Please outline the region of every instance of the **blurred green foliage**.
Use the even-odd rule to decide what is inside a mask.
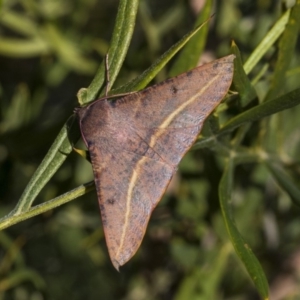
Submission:
[[[232,92],[217,110],[218,118],[212,115],[194,149],[186,155],[168,192],[154,212],[142,245],[136,256],[117,273],[113,268],[108,256],[103,235],[96,196],[93,192],[65,205],[23,222],[0,232],[0,299],[178,299],[258,299],[258,294],[234,250],[239,254],[239,239],[243,236],[246,251],[250,246],[263,267],[270,286],[270,299],[296,299],[300,298],[299,279],[300,240],[299,195],[300,108],[295,106],[300,100],[299,68],[299,1],[263,1],[232,0],[214,2],[211,10],[217,14],[210,22],[207,38],[197,43],[193,40],[187,48],[196,48],[199,54],[203,51],[202,62],[231,53],[236,53],[235,76]],[[76,94],[80,88],[89,86],[100,62],[108,50],[115,23],[119,1],[91,0],[41,0],[37,1],[5,0],[0,7],[0,214],[4,216],[13,210],[25,187],[63,125],[77,105]],[[195,25],[202,18],[197,16],[197,7],[202,1],[145,1],[140,1],[134,34],[124,63],[114,85],[119,87],[139,75]],[[92,179],[91,166],[72,152],[38,196],[37,203],[43,203]],[[186,50],[156,76],[156,82],[191,65],[195,55],[184,59],[191,50]],[[282,25],[274,28],[287,9],[297,3]],[[240,257],[246,266],[249,258],[242,248]],[[247,270],[251,276],[253,264],[253,260]],[[262,296],[264,288],[256,285]],[[274,114],[289,107],[293,108]],[[219,130],[219,122],[224,126]]]

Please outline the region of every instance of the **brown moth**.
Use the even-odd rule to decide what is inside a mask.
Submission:
[[[91,160],[106,241],[111,261],[116,269],[126,263],[137,251],[144,236],[151,213],[162,197],[183,156],[192,146],[201,130],[205,120],[227,93],[232,81],[234,55],[229,55],[147,88],[141,91],[124,96],[116,100],[111,100],[103,98],[77,110],[82,137],[89,151]]]

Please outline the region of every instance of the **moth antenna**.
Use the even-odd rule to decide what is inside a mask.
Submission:
[[[109,76],[109,67],[108,58],[108,54],[106,54],[105,57],[105,66],[106,82],[105,93],[105,97],[109,96],[108,95],[110,81]]]

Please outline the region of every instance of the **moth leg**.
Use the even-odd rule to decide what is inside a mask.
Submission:
[[[90,162],[91,162],[90,155],[89,151],[75,148],[74,146],[73,149],[77,154],[78,154]]]

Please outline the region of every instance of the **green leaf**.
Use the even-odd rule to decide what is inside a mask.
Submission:
[[[249,74],[254,67],[255,67],[258,62],[277,40],[284,30],[287,23],[289,19],[290,10],[287,10],[276,23],[260,43],[252,53],[247,60],[244,65],[244,69],[246,74]]]
[[[78,187],[42,204],[33,207],[29,209],[18,214],[12,214],[12,213],[7,216],[0,219],[0,231],[15,224],[38,215],[55,208],[87,193],[95,189],[94,182],[89,182]]]
[[[11,10],[7,10],[1,14],[0,22],[12,30],[14,30],[21,34],[26,35],[32,37],[34,37],[38,35],[38,28],[34,22],[27,16],[23,14],[15,12]]]
[[[72,147],[68,139],[68,128],[67,124],[65,124],[40,165],[30,180],[14,210],[9,215],[17,215],[23,212],[28,210],[31,206],[34,200],[44,186],[50,179],[55,173],[64,161],[69,153],[72,151]],[[78,134],[78,140],[79,138],[79,132]]]
[[[196,265],[188,275],[186,275],[179,287],[174,300],[198,299],[199,300],[216,299],[218,294],[218,288],[223,277],[228,263],[228,258],[232,251],[230,244],[228,243],[218,250],[218,252],[214,254],[214,258],[208,263],[211,266],[208,268],[198,268]]]
[[[12,38],[1,38],[0,49],[0,54],[6,56],[19,58],[34,57],[32,56],[42,55],[46,54],[50,52],[50,49],[48,43],[43,40],[39,38],[30,39],[28,40]]]
[[[42,278],[36,271],[26,268],[23,269],[14,271],[10,273],[9,277],[5,278],[0,281],[0,290],[3,291],[10,289],[13,287],[17,286],[26,281],[33,283],[36,289],[45,289],[46,285],[45,281]]]
[[[249,246],[244,240],[240,234],[237,228],[229,205],[231,198],[233,187],[234,162],[231,157],[226,165],[226,166],[219,185],[219,197],[221,209],[227,231],[237,254],[246,268],[259,293],[263,299],[268,299],[268,283],[266,277],[260,264],[256,257]]]
[[[300,206],[300,187],[296,185],[296,184],[289,174],[285,171],[283,167],[270,161],[271,160],[266,160],[265,163],[269,170],[270,171],[277,182],[290,196],[292,200],[295,205]]]
[[[28,210],[31,207],[34,200],[41,190],[65,160],[67,156],[72,150],[72,146],[68,138],[69,125],[68,121],[61,130],[50,149],[28,184],[15,208],[11,213],[10,216],[17,215]],[[115,54],[112,57],[118,53],[126,52],[128,48],[129,38],[128,34],[124,37],[120,37],[120,28],[122,28],[121,33],[127,28],[129,33],[133,31],[129,29],[134,26],[135,21],[129,17],[135,18],[136,14],[133,10],[137,5],[138,0],[129,0],[125,1],[121,1],[119,10],[117,20],[113,37],[113,44],[112,48]],[[100,85],[96,84],[97,79],[101,75],[98,70],[97,74],[90,86],[82,98],[85,102],[85,103],[95,99],[93,97],[98,93],[101,86],[101,81]],[[80,134],[78,131],[74,136],[74,140],[79,140]],[[112,73],[116,76],[117,67],[112,67]],[[118,45],[126,49],[115,49]],[[127,12],[127,16],[123,15]],[[9,220],[5,221],[9,223]]]
[[[267,101],[282,95],[285,89],[285,83],[286,73],[290,66],[290,64],[293,58],[298,36],[300,25],[300,1],[298,0],[297,2],[291,10],[290,16],[285,29],[281,38],[280,37],[279,45],[278,60],[277,58],[275,69],[272,75],[272,80],[269,91],[265,99]]]
[[[109,63],[108,65],[110,81],[110,88],[112,87],[115,80],[119,72],[128,50],[133,33],[139,0],[121,0],[120,3],[110,47],[108,53],[108,57]],[[98,69],[96,74],[93,80],[89,86],[86,91],[86,97],[81,99],[84,104],[91,102],[100,96],[100,92],[102,87],[105,82],[105,63],[104,60]]]
[[[276,113],[295,106],[300,104],[300,88],[299,88],[284,95],[280,97],[263,103],[240,114],[229,120],[222,128],[219,133],[222,134],[231,131],[237,127],[245,123],[249,122],[253,122]]]
[[[234,72],[233,83],[236,90],[239,94],[240,98],[241,107],[244,107],[248,105],[251,101],[257,97],[256,92],[246,74],[244,70],[241,57],[240,52],[237,46],[233,40],[231,47],[232,53],[235,54],[236,58],[234,61]]]
[[[20,248],[21,248],[24,242],[23,238],[17,241],[11,238],[9,234],[9,233],[2,231],[0,233],[0,243],[3,255],[2,257],[3,257],[0,263],[0,274],[2,278],[12,267],[13,265],[17,267],[21,267],[25,265],[25,260],[22,254],[23,254]]]
[[[169,73],[170,77],[176,76],[181,73],[190,70],[196,66],[203,51],[207,37],[209,26],[204,26],[202,30],[197,32],[186,45],[181,52],[177,60],[176,60]],[[197,20],[195,25],[195,29],[206,21],[210,22],[209,18],[211,13],[213,2],[212,0],[208,0],[203,8],[200,12]]]
[[[75,44],[68,40],[66,36],[63,36],[59,30],[52,24],[48,24],[43,27],[43,32],[47,39],[55,51],[57,55],[61,60],[63,64],[76,71],[80,73],[87,74],[91,74],[96,68],[95,62],[89,59],[83,57],[83,56],[79,51]]]
[[[146,70],[140,75],[130,82],[112,91],[112,94],[116,94],[129,92],[143,89],[156,75],[171,59],[201,28],[206,24],[201,24],[201,25],[192,30],[168,50],[159,58]]]

